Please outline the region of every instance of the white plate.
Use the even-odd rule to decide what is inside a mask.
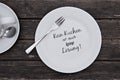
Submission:
[[[64,73],[74,73],[82,70],[86,68],[91,65],[98,55],[101,47],[101,33],[98,25],[92,16],[91,16],[86,12],[78,8],[72,7],[60,7],[62,8],[58,8],[48,13],[41,21],[38,26],[35,37],[35,41],[36,41],[42,37],[49,29],[58,18],[62,16],[66,19],[65,21],[60,28],[48,35],[36,48],[39,56],[46,65],[52,69],[59,72]]]
[[[0,39],[0,53],[2,53],[6,51],[12,47],[16,41],[18,37],[20,29],[19,23],[18,19],[16,15],[12,9],[6,5],[2,3],[0,3],[0,17],[14,17],[16,20],[16,24],[13,25],[13,27],[14,25],[17,31],[16,35],[12,38],[6,38]]]

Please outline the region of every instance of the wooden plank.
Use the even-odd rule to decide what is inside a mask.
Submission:
[[[33,40],[18,40],[16,44],[11,49],[4,53],[0,55],[0,59],[1,61],[14,60],[23,60],[21,61],[26,60],[24,61],[28,60],[32,61],[32,60],[36,61],[40,60],[35,49],[28,55],[25,53],[25,49],[29,47],[33,42]],[[102,47],[102,48],[98,57],[97,60],[120,60],[120,54],[119,56],[120,50],[120,40],[111,40],[107,39],[109,40],[103,40]]]
[[[80,8],[88,12],[93,16],[96,18],[120,18],[120,10],[119,12],[120,6],[120,1],[118,0],[0,0],[0,2],[4,3],[11,7],[17,14],[19,17],[20,18],[41,18],[46,14],[52,10],[57,8],[59,7],[68,6],[72,6]]]
[[[103,39],[107,38],[112,39],[120,39],[120,20],[97,20],[97,21],[99,25],[101,30],[102,36]],[[20,20],[21,28],[20,40],[21,39],[34,39],[35,32],[37,28],[38,23],[39,25],[40,20]]]
[[[18,79],[12,79],[4,78],[1,80],[94,80],[92,79],[26,79],[22,78]],[[111,80],[120,80],[120,79],[108,79]],[[107,80],[105,79],[96,79],[99,80]]]
[[[18,79],[11,79],[3,78],[3,80],[94,80],[92,79],[26,79],[22,78]],[[120,80],[120,79],[108,79],[111,80]],[[107,80],[105,79],[96,79],[99,80]]]
[[[92,79],[26,79],[22,78],[18,79],[12,79],[4,78],[1,80],[94,80]],[[107,80],[105,79],[96,79],[99,80]],[[116,80],[120,80],[120,79],[114,79]],[[108,79],[111,80],[115,80],[113,79]]]
[[[25,78],[14,79],[10,78],[12,79],[6,78],[2,78],[2,80],[94,80],[92,79],[23,79]],[[105,79],[96,79],[99,80],[107,80]],[[114,79],[116,80],[120,80],[120,79]],[[108,79],[111,80],[115,80],[113,79]]]
[[[34,39],[35,33],[35,32],[40,21],[41,20],[20,20],[21,30],[20,39]]]
[[[59,79],[86,79],[99,80],[103,79],[102,80],[106,79],[107,80],[111,80],[111,79],[113,80],[120,79],[120,62],[116,62],[98,61],[94,62],[91,66],[84,70],[80,72],[73,74],[62,74],[54,71],[49,68],[40,61],[0,61],[0,79],[28,79],[56,79],[56,78]]]

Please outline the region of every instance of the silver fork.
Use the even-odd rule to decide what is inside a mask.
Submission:
[[[65,20],[65,18],[61,16],[61,17],[57,19],[53,25],[46,33],[43,37],[34,43],[27,49],[24,51],[28,54],[41,42],[47,35],[53,31],[54,31],[60,27],[62,25]]]

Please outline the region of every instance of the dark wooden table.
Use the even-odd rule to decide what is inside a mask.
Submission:
[[[21,30],[19,38],[15,45],[9,50],[3,54],[0,55],[0,80],[17,80],[15,79],[21,80],[25,80],[32,79],[30,80],[43,79],[71,79],[90,80],[120,80],[120,0],[0,0],[0,2],[7,4],[9,6],[15,11],[19,18],[21,27]],[[74,6],[82,9],[86,11],[92,15],[97,21],[100,27],[102,34],[103,41],[102,46],[102,50],[101,48],[100,54],[97,59],[91,66],[84,70],[80,72],[73,74],[62,74],[54,71],[47,67],[40,59],[37,54],[36,50],[34,49],[30,55],[28,55],[23,51],[34,42],[34,39],[35,31],[39,22],[43,17],[46,14],[50,11],[61,6]]]

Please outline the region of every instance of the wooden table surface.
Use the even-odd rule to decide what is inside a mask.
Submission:
[[[120,80],[120,0],[0,0],[0,2],[4,3],[11,7],[16,13],[18,16],[20,21],[21,29],[20,35],[15,45],[9,50],[3,54],[0,55],[0,80],[17,80],[15,79],[22,80],[26,80],[31,79],[29,80],[46,79],[71,79],[90,80]],[[91,66],[84,70],[80,72],[73,74],[64,74],[56,72],[47,67],[40,59],[37,54],[36,50],[34,49],[30,55],[27,55],[24,50],[31,45],[34,41],[34,37],[37,26],[41,19],[50,11],[54,9],[63,6],[74,6],[82,9],[86,11],[92,15],[95,18],[99,25],[102,33],[102,40],[103,40],[101,49],[100,54],[97,58],[97,59]]]

